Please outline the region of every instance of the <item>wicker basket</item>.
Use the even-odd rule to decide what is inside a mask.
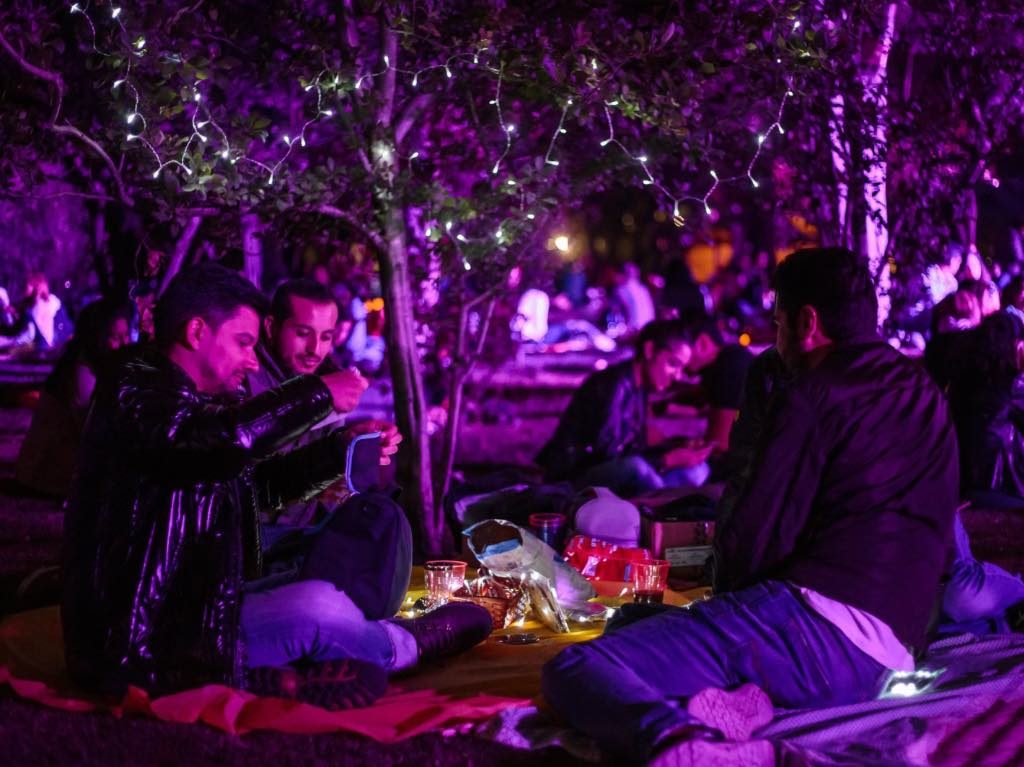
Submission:
[[[489,613],[495,630],[506,628],[512,621],[512,613],[513,600],[500,597],[468,595],[463,589],[452,594],[450,600],[455,601],[470,602],[485,608]]]

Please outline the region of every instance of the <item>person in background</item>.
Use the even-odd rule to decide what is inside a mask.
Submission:
[[[693,324],[690,331],[693,337],[692,352],[687,368],[688,373],[699,377],[701,403],[708,407],[707,426],[703,441],[712,447],[712,457],[721,457],[728,449],[730,430],[737,417],[742,399],[744,382],[754,357],[749,350],[738,344],[726,343],[718,326],[713,320],[707,319]]]
[[[91,691],[122,696],[130,684],[156,695],[209,684],[224,684],[337,709],[365,705],[383,694],[389,673],[469,648],[489,635],[492,621],[486,610],[468,603],[451,603],[413,621],[369,621],[333,584],[309,579],[263,589],[249,586],[262,576],[258,513],[316,494],[340,479],[348,441],[345,433],[332,433],[286,454],[277,452],[331,413],[352,407],[350,383],[337,372],[301,375],[255,397],[240,400],[237,395],[247,375],[259,369],[256,350],[266,298],[240,275],[213,262],[181,272],[171,281],[155,309],[155,342],[100,380],[83,437],[79,464],[65,517],[64,592],[61,611],[67,668],[75,683]]]
[[[28,432],[20,448],[16,469],[16,478],[23,485],[37,492],[57,497],[66,497],[70,489],[72,473],[82,432],[98,376],[104,372],[114,352],[130,343],[131,306],[101,299],[88,305],[80,312],[75,334],[65,347],[52,372],[46,380]]]
[[[631,261],[621,265],[617,279],[617,283],[612,290],[611,299],[618,307],[622,313],[626,334],[635,334],[656,319],[656,310],[650,289],[642,282],[640,268]]]
[[[26,282],[26,291],[14,327],[8,330],[0,340],[0,348],[32,346],[36,351],[45,354],[55,353],[73,334],[74,326],[59,297],[50,292],[49,284],[45,275],[39,272],[28,274]]]
[[[692,476],[692,470],[702,466],[711,448],[689,444],[667,445],[651,444],[648,432],[648,399],[651,394],[662,392],[681,379],[691,352],[689,330],[679,319],[649,322],[636,338],[636,352],[633,358],[592,374],[574,394],[553,435],[539,453],[535,461],[544,469],[546,481],[571,481],[582,486],[604,486],[621,496],[628,497],[664,487],[681,487],[699,484]]]

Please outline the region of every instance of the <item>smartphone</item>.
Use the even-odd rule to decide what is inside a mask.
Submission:
[[[381,432],[377,431],[355,436],[348,445],[345,462],[345,478],[349,490],[354,493],[358,493],[379,488],[381,483],[380,461],[381,449]]]

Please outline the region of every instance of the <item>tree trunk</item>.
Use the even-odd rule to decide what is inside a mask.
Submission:
[[[427,412],[420,358],[416,341],[410,267],[406,240],[403,209],[392,197],[388,194],[378,196],[378,204],[382,206],[386,248],[379,258],[381,283],[385,301],[387,350],[394,390],[395,419],[404,439],[398,465],[400,483],[403,488],[403,506],[419,519],[420,542],[426,554],[435,555],[444,553],[445,525],[443,505],[435,501],[431,468],[430,440],[427,430]]]
[[[193,240],[204,218],[198,215],[193,215],[189,219],[176,245],[169,265],[161,281],[158,294],[163,294],[170,282],[180,270],[187,256]]]
[[[885,156],[887,141],[887,72],[888,58],[894,36],[897,4],[891,2],[886,9],[886,25],[875,51],[875,62],[862,75],[868,97],[874,95],[878,119],[870,132],[868,146],[864,156],[866,166],[864,189],[865,214],[864,227],[865,250],[878,295],[878,321],[880,327],[887,320],[891,306],[889,294],[891,272],[887,262],[889,239],[887,197],[887,167]]]

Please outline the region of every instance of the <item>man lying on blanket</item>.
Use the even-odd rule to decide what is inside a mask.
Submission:
[[[837,705],[875,698],[890,670],[912,670],[913,651],[922,647],[949,549],[958,490],[958,461],[954,432],[943,396],[923,370],[881,341],[876,332],[877,304],[866,263],[844,249],[812,249],[792,253],[775,272],[777,348],[793,379],[773,395],[754,453],[738,480],[728,514],[719,520],[715,543],[715,596],[686,610],[669,610],[639,620],[614,622],[600,639],[568,648],[544,667],[543,686],[546,697],[571,723],[599,740],[610,751],[641,756],[659,765],[710,764],[774,764],[771,743],[744,740],[772,716],[772,704],[790,708]]]
[[[492,622],[486,610],[466,603],[445,606],[415,621],[370,621],[335,584],[308,579],[260,592],[245,587],[260,575],[260,512],[312,497],[341,478],[350,431],[336,430],[298,449],[276,452],[331,413],[351,410],[360,392],[342,372],[298,376],[243,402],[235,395],[247,374],[258,368],[255,350],[265,298],[238,274],[211,263],[176,276],[155,308],[155,348],[143,350],[99,384],[87,425],[66,519],[65,590],[62,608],[67,665],[74,680],[88,689],[121,694],[129,683],[158,694],[216,682],[339,709],[369,703],[385,691],[388,673],[471,647],[488,636]],[[382,448],[384,462],[398,447],[390,432]]]

